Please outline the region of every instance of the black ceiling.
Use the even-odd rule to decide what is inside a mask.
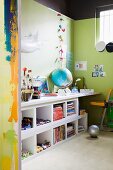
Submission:
[[[108,5],[113,4],[113,0],[35,0],[38,2],[49,7],[70,17],[77,20],[80,19],[94,18],[95,16],[95,12],[96,8],[100,6],[104,6]]]
[[[34,0],[50,8],[52,8],[52,9],[57,11],[63,14],[68,16],[67,9],[67,4],[66,0]]]
[[[93,18],[95,17],[95,13],[96,9],[97,8],[101,6],[105,6],[108,5],[113,4],[113,0],[69,0],[69,1],[67,0],[68,8],[68,14],[71,18],[79,20],[77,19],[84,19]]]

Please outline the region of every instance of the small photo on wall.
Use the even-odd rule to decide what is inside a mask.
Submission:
[[[77,61],[75,64],[75,70],[80,71],[87,71],[87,61]]]
[[[92,77],[105,77],[106,75],[106,73],[104,71],[104,65],[100,65],[96,64],[95,66],[94,64],[92,75]]]

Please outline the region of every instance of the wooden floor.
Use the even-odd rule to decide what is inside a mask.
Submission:
[[[22,170],[113,170],[113,132],[107,133],[109,132],[104,132],[103,134],[102,132],[98,139],[91,140],[88,135],[89,134],[82,134],[79,136],[67,142],[56,147],[56,148],[49,151],[43,154],[37,158],[32,161],[29,161],[29,163],[25,163],[22,167]]]

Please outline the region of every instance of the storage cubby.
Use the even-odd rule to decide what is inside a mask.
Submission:
[[[80,126],[84,127],[85,131],[87,128],[87,114],[81,115],[77,114],[79,113],[79,104],[78,100],[79,99],[74,96],[59,96],[55,97],[51,97],[43,98],[22,103],[22,121],[24,118],[32,120],[32,124],[30,129],[26,128],[26,130],[22,130],[21,134],[22,144],[22,159],[23,159],[27,160],[22,162],[25,162],[29,160],[24,158],[28,157],[31,159],[42,153],[50,148],[51,148],[69,139],[77,134],[78,134],[78,125],[80,128]]]
[[[66,117],[66,103],[57,103],[59,104],[54,104],[53,107],[53,121],[56,121],[62,119]]]
[[[40,107],[36,108],[36,126],[38,126],[46,124],[51,122],[52,118],[52,106],[50,105],[42,107]]]
[[[66,135],[65,128],[66,130],[65,125],[63,125],[58,127],[57,127],[53,129],[53,143],[55,144],[59,142],[64,140],[66,137]]]
[[[22,118],[21,122],[21,126],[22,130],[26,130],[32,128],[36,127],[35,126],[35,109],[27,109],[29,110],[25,110],[21,112],[22,114],[21,118]]]
[[[87,114],[86,112],[83,116],[82,114],[78,120],[78,133],[82,132],[83,131],[87,131]]]
[[[38,153],[45,150],[50,147],[51,147],[52,143],[52,134],[51,130],[47,131],[46,131],[42,133],[40,133],[36,135],[37,137],[37,143],[36,152]]]
[[[67,138],[74,136],[76,133],[76,122],[75,121],[73,122],[67,123]]]
[[[35,136],[33,136],[28,138],[27,138],[23,140],[22,139],[21,146],[22,144],[21,149],[21,156],[22,160],[29,157],[30,156],[34,155],[35,153],[35,147],[36,145],[35,140]]]
[[[73,115],[77,113],[77,101],[76,100],[74,101],[67,101],[67,116],[69,116]]]

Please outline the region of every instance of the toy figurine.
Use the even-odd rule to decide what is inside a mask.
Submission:
[[[38,153],[44,150],[43,149],[41,146],[37,146],[37,153]]]
[[[24,117],[22,121],[22,129],[25,130],[29,128],[32,128],[33,126],[33,118],[25,117]]]
[[[32,153],[27,150],[23,150],[21,154],[22,160],[32,155]]]

